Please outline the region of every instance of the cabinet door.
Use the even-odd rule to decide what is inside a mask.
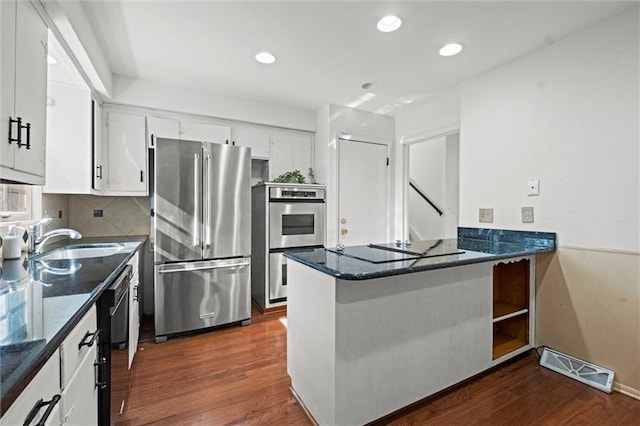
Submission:
[[[9,408],[2,416],[0,420],[0,425],[23,425],[32,408],[35,406],[38,400],[51,401],[54,396],[59,394],[60,360],[58,350],[49,359]],[[59,424],[60,419],[58,410],[59,402],[54,405],[54,409],[46,420],[45,424]],[[43,416],[48,407],[41,407],[36,416],[30,424],[35,425]]]
[[[293,169],[299,170],[306,178],[310,170],[309,169],[313,167],[313,136],[310,135],[297,134],[293,136],[293,144],[292,157]]]
[[[108,190],[112,193],[119,193],[123,195],[140,195],[147,193],[146,174],[146,150],[145,137],[146,133],[145,122],[145,116],[140,115],[109,111],[107,115],[108,184]]]
[[[181,139],[195,141],[200,141],[223,144],[229,142],[230,138],[230,127],[215,125],[208,123],[203,123],[187,121],[181,121]]]
[[[16,15],[16,65],[15,88],[15,115],[21,117],[24,125],[30,124],[30,130],[23,129],[22,140],[30,144],[30,148],[23,147],[16,147],[14,168],[19,171],[23,171],[36,176],[41,179],[31,178],[27,183],[44,184],[45,162],[46,127],[47,60],[48,29],[36,10],[28,1],[18,1]]]
[[[251,157],[254,158],[268,159],[270,155],[270,133],[266,130],[244,126],[239,127],[234,127],[231,134],[233,143],[236,145],[251,147]]]
[[[147,118],[148,132],[149,141],[148,139],[148,147],[155,147],[155,139],[159,137],[164,138],[179,139],[181,130],[179,120],[161,117],[148,116]]]
[[[270,176],[272,180],[279,175],[288,171],[298,170],[306,177],[312,164],[311,162],[312,154],[312,135],[277,133],[272,133],[271,139]]]
[[[8,137],[9,133],[9,117],[15,118],[14,112],[15,102],[14,104],[15,51],[15,21],[16,1],[0,1],[0,115],[0,135],[2,135],[0,141],[0,166],[12,168],[14,163],[14,144],[9,143]]]
[[[133,269],[133,275],[130,282],[129,299],[129,322],[128,363],[129,369],[131,368],[136,351],[139,339],[139,329],[140,325],[139,321],[140,303],[140,297],[141,289],[139,279],[139,266],[138,253],[136,253],[129,262]]]
[[[99,192],[103,189],[106,176],[106,171],[104,166],[103,155],[104,147],[102,133],[102,125],[103,109],[98,100],[92,98],[92,151],[93,155],[92,168],[92,189]]]
[[[52,101],[48,108],[48,113],[46,126],[47,134],[47,146],[46,157],[48,166],[46,172],[46,184],[42,190],[46,193],[87,194],[91,192],[92,184],[92,173],[91,166],[93,162],[92,129],[92,105],[90,90],[83,88],[52,82],[48,83],[48,96]]]
[[[86,353],[75,373],[65,387],[61,395],[61,403],[60,408],[62,425],[96,425],[98,418],[98,388],[96,384],[95,364],[97,352],[97,345],[94,345],[89,352]]]

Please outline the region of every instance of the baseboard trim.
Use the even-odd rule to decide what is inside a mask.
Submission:
[[[302,401],[299,396],[291,385],[290,384],[289,388],[292,394],[297,401],[300,405],[304,412],[307,416],[314,426],[319,426],[319,424],[312,415],[309,411],[306,406]]]
[[[640,390],[632,388],[632,387],[622,384],[618,382],[614,381],[613,388],[613,390],[622,394],[626,396],[628,396],[637,400],[640,400]]]

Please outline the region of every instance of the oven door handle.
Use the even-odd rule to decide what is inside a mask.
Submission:
[[[229,263],[213,265],[194,266],[184,265],[180,268],[162,269],[158,271],[161,274],[197,271],[203,270],[218,269],[223,269],[237,267],[242,267],[249,266],[251,262],[247,262],[235,263]]]

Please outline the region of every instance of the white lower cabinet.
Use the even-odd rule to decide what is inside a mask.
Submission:
[[[97,345],[94,345],[85,355],[79,366],[67,384],[61,395],[62,396],[60,407],[62,425],[76,425],[81,426],[97,424],[98,418],[98,388],[96,385],[96,363]]]
[[[96,425],[98,421],[98,382],[99,378],[97,360],[99,341],[96,310],[95,305],[83,317],[14,402],[0,420],[0,426],[31,425],[76,425],[81,426]]]
[[[13,403],[0,420],[0,425],[6,426],[25,425],[33,425],[38,424],[41,420],[46,425],[60,425],[60,362],[59,353],[56,351],[46,362],[41,369]]]
[[[131,369],[134,357],[137,350],[139,335],[139,330],[140,324],[139,320],[140,314],[140,294],[141,292],[139,278],[139,254],[135,253],[128,264],[132,266],[133,270],[133,274],[130,282],[129,293],[129,326],[128,357],[128,368]]]
[[[96,382],[97,376],[96,371],[97,351],[99,344],[99,333],[97,329],[97,313],[94,305],[85,315],[69,334],[64,341],[60,348],[61,367],[61,386],[62,392],[61,409],[61,424],[66,425],[90,425],[97,424],[98,416],[98,388]]]

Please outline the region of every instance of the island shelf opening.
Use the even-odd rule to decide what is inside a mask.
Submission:
[[[519,261],[495,264],[493,268],[493,350],[492,359],[496,359],[527,345],[529,341],[529,327],[530,263],[529,259],[523,259]]]

